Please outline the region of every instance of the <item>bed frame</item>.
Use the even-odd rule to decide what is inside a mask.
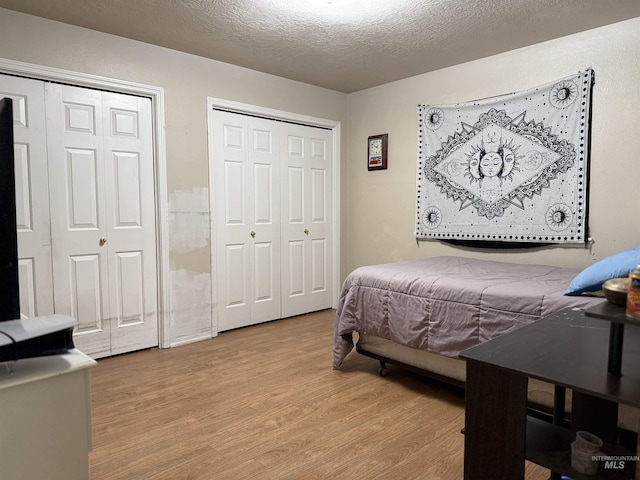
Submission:
[[[445,357],[436,354],[410,349],[387,340],[374,337],[373,344],[368,336],[361,336],[358,340],[355,347],[358,354],[378,360],[379,364],[379,375],[383,377],[387,375],[388,364],[433,380],[442,382],[461,389],[465,389],[466,366],[464,360]],[[571,419],[571,391],[563,387],[556,386],[534,379],[529,379],[529,389],[528,414],[560,426],[567,426]],[[632,449],[636,448],[640,423],[640,410],[626,405],[619,405],[619,428],[620,442]],[[453,375],[442,373],[442,369],[452,371]],[[373,351],[367,349],[367,344],[374,346]],[[410,353],[410,361],[402,361],[407,358],[407,353]],[[387,353],[380,353],[383,349]]]
[[[379,375],[383,377],[386,376],[388,369],[387,364],[394,365],[402,369],[445,383],[461,388],[465,388],[465,381],[460,380],[425,369],[419,368],[392,358],[368,351],[363,347],[356,345],[356,350],[359,354],[370,357],[379,361]]]

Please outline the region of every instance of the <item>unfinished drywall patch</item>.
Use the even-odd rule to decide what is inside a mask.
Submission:
[[[207,188],[196,188],[189,190],[180,190],[169,194],[168,214],[171,250],[172,254],[186,253],[198,249],[209,249],[210,233],[209,194]]]
[[[212,314],[210,256],[210,221],[208,188],[194,188],[189,190],[178,190],[169,195],[168,208],[169,239],[170,245],[170,303],[171,304],[169,342],[171,346],[175,346],[209,338],[213,335],[212,324]]]
[[[211,283],[211,278],[209,274],[198,274],[182,269],[170,272],[170,303],[171,307],[170,322],[170,346],[174,347],[183,344],[190,343],[211,338],[214,334],[212,328]]]

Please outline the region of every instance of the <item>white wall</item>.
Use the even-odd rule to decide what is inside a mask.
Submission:
[[[162,200],[167,203],[170,247],[169,302],[169,327],[165,334],[172,344],[211,336],[212,303],[211,292],[210,232],[206,104],[209,96],[320,118],[346,123],[347,109],[346,95],[336,92],[184,53],[6,10],[0,8],[0,58],[161,87],[164,91],[168,198]],[[346,129],[342,128],[342,138],[346,138]]]
[[[640,60],[640,18],[623,22],[474,61],[354,93],[349,96],[349,135],[347,153],[347,191],[345,200],[347,213],[344,249],[347,257],[346,271],[361,265],[440,255],[455,255],[527,263],[542,263],[581,268],[630,246],[640,244]],[[590,201],[590,230],[595,242],[592,249],[559,247],[499,252],[453,247],[437,241],[424,241],[417,245],[414,234],[417,145],[417,105],[422,104],[450,104],[528,89],[583,70],[588,67],[594,68]],[[389,133],[389,170],[368,172],[366,166],[366,140],[369,135]]]

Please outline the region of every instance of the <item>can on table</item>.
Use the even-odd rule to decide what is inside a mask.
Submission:
[[[629,283],[627,299],[626,312],[627,315],[635,318],[640,319],[640,264],[629,274]]]

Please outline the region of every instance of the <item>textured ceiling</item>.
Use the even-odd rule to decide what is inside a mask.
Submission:
[[[357,0],[345,7],[322,7],[304,0],[0,0],[1,7],[170,48],[347,93],[623,20],[640,16],[640,0]]]

